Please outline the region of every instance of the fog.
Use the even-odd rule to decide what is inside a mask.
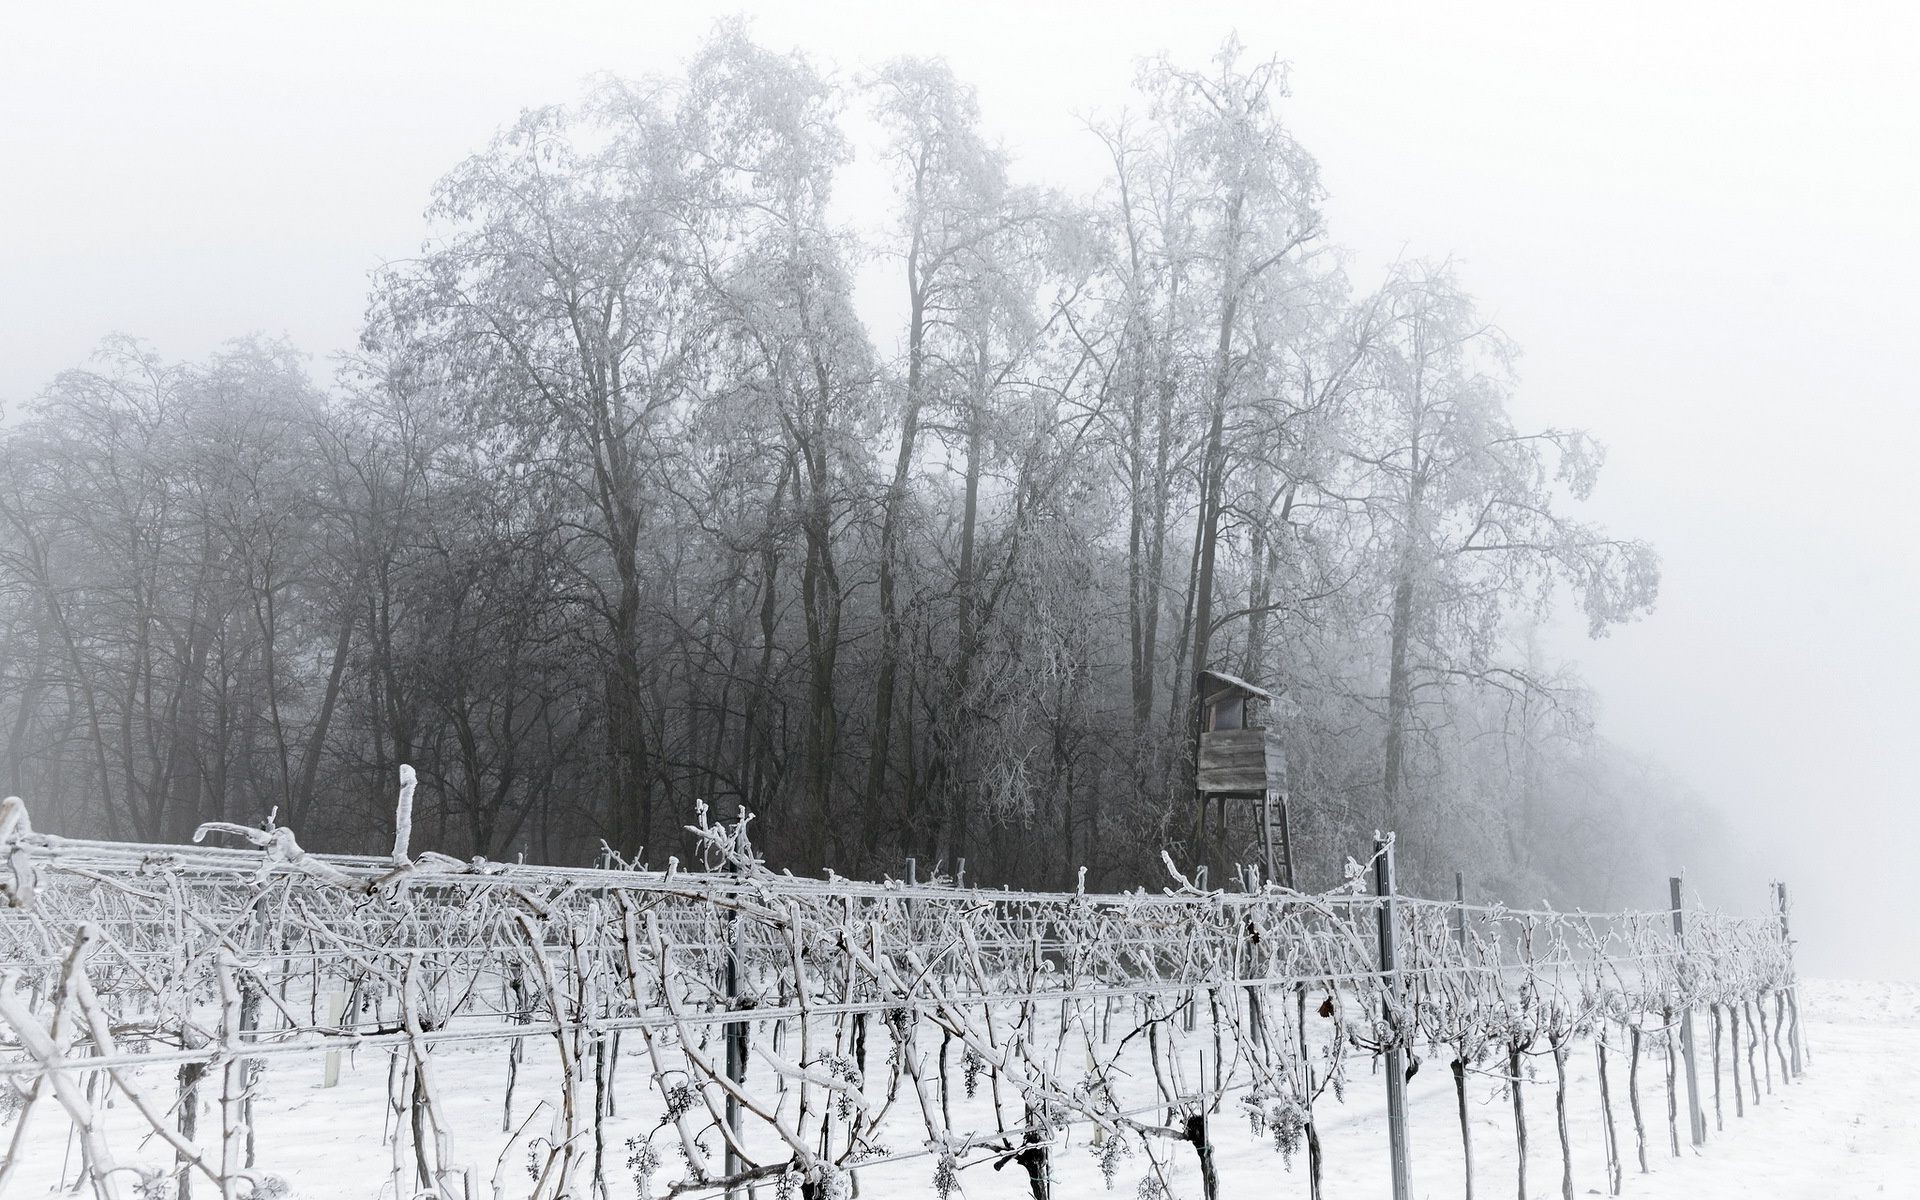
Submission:
[[[751,25],[759,40],[803,49],[850,75],[895,53],[942,53],[978,89],[987,125],[1005,139],[1022,176],[1078,186],[1101,166],[1082,119],[1120,103],[1136,57],[1162,50],[1202,63],[1228,31],[1293,63],[1292,126],[1321,161],[1329,221],[1357,279],[1371,282],[1401,255],[1452,256],[1485,311],[1524,348],[1518,408],[1529,422],[1589,427],[1611,450],[1590,514],[1659,548],[1665,575],[1654,615],[1590,643],[1576,620],[1553,634],[1603,698],[1602,732],[1681,775],[1728,817],[1727,861],[1687,864],[1727,907],[1759,908],[1767,878],[1789,881],[1805,970],[1856,977],[1920,974],[1920,907],[1904,867],[1920,829],[1907,776],[1920,642],[1912,612],[1920,583],[1920,520],[1910,499],[1920,307],[1920,119],[1909,64],[1920,23],[1909,6],[1617,5],[1580,15],[1536,6],[1326,5],[870,5],[770,5]],[[42,5],[11,14],[0,57],[0,398],[11,412],[113,330],[140,335],[172,357],[194,357],[247,330],[284,334],[321,360],[354,345],[373,267],[417,249],[430,185],[524,106],[573,100],[590,74],[671,71],[729,5],[321,4]],[[1645,905],[1663,901],[1664,880],[1647,879]]]

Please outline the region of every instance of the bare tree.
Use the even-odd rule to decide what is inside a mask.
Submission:
[[[945,63],[898,59],[854,88],[801,56],[770,51],[727,22],[671,77],[598,83],[579,104],[526,111],[434,188],[424,251],[378,273],[360,355],[324,385],[289,346],[257,338],[188,364],[116,337],[0,431],[0,781],[52,802],[46,824],[143,838],[180,837],[202,820],[279,818],[342,850],[386,840],[394,769],[416,766],[421,843],[560,861],[686,852],[685,817],[695,800],[752,808],[761,845],[782,865],[877,873],[915,853],[976,880],[1069,883],[1083,861],[1110,887],[1158,877],[1160,850],[1233,858],[1243,827],[1203,846],[1192,791],[1194,669],[1237,670],[1276,691],[1303,860],[1337,862],[1373,827],[1397,825],[1516,888],[1608,893],[1614,875],[1537,850],[1556,829],[1644,857],[1647,774],[1594,736],[1578,680],[1527,639],[1553,598],[1571,593],[1597,633],[1650,607],[1659,577],[1651,550],[1576,519],[1602,458],[1585,434],[1515,426],[1510,349],[1447,267],[1405,263],[1367,291],[1327,253],[1316,164],[1285,123],[1286,67],[1228,42],[1206,67],[1143,63],[1134,108],[1095,126],[1108,177],[1084,197],[1026,187]],[[846,105],[868,106],[894,206],[877,228],[841,225],[833,197],[855,148]],[[862,270],[877,251],[891,327],[872,329]]]
[[[1373,364],[1382,402],[1370,406],[1347,452],[1356,469],[1356,490],[1364,492],[1388,604],[1383,803],[1389,825],[1403,816],[1409,740],[1421,705],[1462,681],[1505,688],[1540,689],[1538,678],[1495,659],[1503,622],[1515,607],[1534,612],[1547,603],[1556,578],[1575,588],[1594,634],[1651,607],[1658,581],[1657,559],[1644,543],[1613,536],[1561,514],[1556,484],[1575,500],[1587,496],[1603,458],[1592,440],[1577,431],[1520,432],[1506,413],[1511,352],[1500,333],[1481,322],[1448,268],[1413,264],[1399,268],[1382,292],[1383,325]]]

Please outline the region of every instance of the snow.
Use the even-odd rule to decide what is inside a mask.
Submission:
[[[1920,983],[1811,982],[1803,983],[1801,1004],[1809,1061],[1802,1079],[1787,1085],[1775,1074],[1772,1091],[1736,1119],[1730,1090],[1723,1099],[1723,1131],[1715,1131],[1707,1049],[1701,1048],[1701,1082],[1711,1135],[1703,1152],[1686,1147],[1682,1106],[1682,1155],[1669,1150],[1661,1059],[1643,1061],[1641,1088],[1648,1135],[1648,1174],[1636,1169],[1623,1061],[1615,1055],[1609,1069],[1626,1172],[1623,1195],[1648,1200],[1920,1197]],[[287,1180],[293,1196],[307,1199],[392,1196],[390,1152],[383,1144],[387,1055],[365,1052],[345,1066],[339,1088],[322,1089],[319,1062],[273,1063],[264,1072],[259,1110],[260,1167]],[[457,1143],[490,1174],[498,1161],[508,1196],[528,1191],[523,1144],[506,1149],[500,1122],[506,1051],[500,1047],[451,1046],[434,1056]],[[1321,1103],[1327,1197],[1379,1197],[1389,1193],[1381,1076],[1357,1071],[1343,1103]],[[1464,1195],[1457,1113],[1448,1066],[1429,1059],[1409,1083],[1414,1194],[1433,1200]],[[1304,1156],[1288,1166],[1229,1104],[1214,1120],[1222,1196],[1305,1195]],[[1477,1196],[1515,1196],[1511,1105],[1491,1077],[1472,1082],[1471,1114]],[[1570,1115],[1575,1195],[1607,1194],[1594,1050],[1582,1045],[1570,1058]],[[1530,1140],[1528,1197],[1558,1197],[1561,1168],[1554,1118],[1551,1059],[1541,1057],[1525,1093]],[[1133,1195],[1146,1166],[1138,1149],[1122,1161],[1109,1193],[1081,1129],[1055,1159],[1058,1200]],[[37,1124],[13,1195],[47,1195],[73,1161],[63,1121]],[[858,1172],[862,1197],[932,1197],[933,1158],[919,1156],[867,1166]],[[653,1114],[624,1112],[606,1130],[606,1158],[614,1197],[633,1195],[624,1139],[653,1126]],[[1011,1164],[1004,1171],[976,1165],[959,1173],[965,1197],[1018,1199],[1029,1195],[1023,1171]],[[520,1096],[550,1094],[553,1069],[548,1039],[533,1039],[521,1071]],[[1190,1148],[1173,1144],[1171,1182],[1181,1200],[1199,1197],[1198,1171]],[[628,1042],[620,1064],[622,1097],[651,1097],[638,1078],[648,1069],[636,1043]],[[679,1174],[676,1154],[666,1150],[656,1188]],[[163,1147],[151,1142],[127,1158],[164,1162]],[[108,1125],[130,1130],[132,1113],[109,1112]],[[155,1087],[165,1067],[142,1068]],[[517,1103],[513,1123],[522,1124],[529,1104]],[[903,1140],[896,1153],[920,1148]]]
[[[1609,1069],[1626,1168],[1622,1195],[1639,1200],[1849,1200],[1856,1197],[1920,1197],[1920,984],[1807,981],[1801,985],[1803,1028],[1810,1061],[1801,1079],[1787,1086],[1778,1079],[1744,1118],[1735,1118],[1730,1089],[1723,1102],[1724,1131],[1715,1131],[1705,1048],[1701,1056],[1701,1082],[1709,1126],[1708,1144],[1698,1153],[1687,1145],[1684,1105],[1680,1114],[1682,1155],[1673,1158],[1667,1138],[1665,1101],[1658,1071],[1641,1079],[1649,1135],[1648,1174],[1638,1172],[1618,1058]],[[1432,1200],[1464,1195],[1456,1117],[1446,1065],[1429,1063],[1411,1082],[1414,1192]],[[1329,1197],[1387,1196],[1384,1114],[1371,1110],[1338,1124],[1326,1138]],[[1597,1082],[1591,1049],[1576,1055],[1569,1105],[1576,1195],[1606,1195]],[[1515,1176],[1510,1107],[1486,1088],[1473,1112],[1476,1196],[1513,1197]],[[1540,1081],[1526,1090],[1530,1142],[1528,1198],[1560,1196],[1560,1161],[1553,1120],[1551,1064],[1543,1060]],[[1259,1196],[1261,1175],[1275,1165],[1256,1148],[1234,1138],[1223,1149],[1223,1197]],[[1290,1182],[1274,1191],[1295,1195]]]
[[[1652,1200],[1748,1200],[1752,1198],[1847,1200],[1857,1197],[1920,1197],[1920,984],[1811,981],[1802,987],[1802,1011],[1810,1060],[1800,1081],[1776,1091],[1742,1122],[1728,1118],[1724,1135],[1711,1139],[1704,1154],[1658,1161],[1654,1176],[1629,1178],[1627,1194]]]

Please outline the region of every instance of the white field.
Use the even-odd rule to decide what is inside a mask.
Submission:
[[[1810,1062],[1803,1078],[1788,1086],[1774,1073],[1773,1090],[1736,1119],[1730,1089],[1722,1099],[1724,1130],[1715,1130],[1702,1021],[1701,1071],[1710,1142],[1700,1153],[1687,1146],[1681,1110],[1682,1152],[1676,1159],[1668,1146],[1663,1062],[1650,1055],[1642,1064],[1641,1090],[1648,1135],[1648,1174],[1635,1161],[1624,1061],[1615,1055],[1609,1068],[1617,1126],[1627,1162],[1623,1195],[1648,1200],[1782,1198],[1920,1197],[1920,984],[1811,981],[1803,985],[1801,1005]],[[383,1143],[387,1056],[380,1052],[347,1063],[337,1089],[323,1089],[319,1062],[272,1061],[262,1075],[258,1113],[259,1168],[281,1177],[301,1200],[392,1197],[390,1150]],[[1319,1110],[1328,1198],[1371,1198],[1389,1195],[1382,1078],[1361,1066],[1339,1104],[1326,1097]],[[489,1197],[500,1152],[505,1049],[443,1046],[434,1056],[459,1159],[481,1163],[474,1194]],[[1410,1084],[1414,1193],[1432,1199],[1464,1196],[1461,1147],[1451,1078],[1444,1061],[1427,1061]],[[1255,1139],[1232,1101],[1214,1122],[1222,1195],[1232,1200],[1306,1195],[1304,1155],[1287,1167],[1269,1139]],[[1515,1197],[1516,1161],[1510,1103],[1491,1078],[1470,1081],[1477,1197]],[[1570,1058],[1569,1118],[1575,1195],[1606,1195],[1601,1115],[1593,1050],[1583,1045]],[[1542,1056],[1525,1091],[1530,1145],[1527,1197],[1559,1197],[1561,1176],[1550,1059]],[[37,1115],[11,1196],[56,1194],[77,1157],[58,1109],[48,1105]],[[1139,1151],[1124,1160],[1108,1193],[1080,1126],[1055,1153],[1056,1200],[1112,1195],[1131,1200],[1147,1167]],[[856,1172],[862,1198],[932,1197],[933,1160],[919,1157],[867,1166]],[[624,1141],[655,1126],[654,1113],[623,1113],[605,1130],[609,1195],[633,1197]],[[1030,1193],[1022,1170],[982,1164],[960,1172],[961,1194],[973,1200],[1024,1200]],[[139,1142],[124,1103],[106,1116],[121,1163],[164,1165],[172,1156],[157,1140]],[[556,1072],[550,1038],[529,1040],[518,1096],[547,1095]],[[1191,1148],[1173,1143],[1157,1150],[1180,1200],[1199,1200],[1199,1178]],[[622,1054],[620,1095],[652,1098],[639,1077],[649,1069],[634,1037]],[[904,1085],[892,1125],[902,1131],[895,1152],[917,1150],[912,1097]],[[523,1150],[514,1150],[499,1175],[507,1197],[529,1189]],[[655,1191],[679,1176],[682,1165],[667,1136],[655,1139],[664,1160]],[[971,1103],[958,1096],[956,1049],[955,1124],[985,1120],[984,1096]],[[142,1082],[157,1097],[170,1095],[171,1067],[141,1068]],[[200,1118],[203,1145],[219,1120],[211,1106]],[[204,1086],[203,1097],[217,1096],[217,1071]],[[516,1104],[515,1125],[528,1114],[525,1101]],[[762,1184],[758,1200],[771,1200],[773,1187]]]

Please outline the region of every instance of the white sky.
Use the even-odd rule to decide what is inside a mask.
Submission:
[[[1659,545],[1667,572],[1657,615],[1600,643],[1558,638],[1605,698],[1605,732],[1670,764],[1754,834],[1750,877],[1791,881],[1805,965],[1835,973],[1920,975],[1920,890],[1906,883],[1919,834],[1910,764],[1920,667],[1920,526],[1911,461],[1920,442],[1920,209],[1919,9],[1907,4],[1173,3],[953,3],[766,4],[753,26],[765,43],[801,47],[850,74],[896,53],[943,53],[980,91],[984,112],[1030,179],[1079,187],[1099,166],[1077,116],[1121,104],[1135,57],[1162,49],[1202,63],[1228,31],[1294,62],[1293,126],[1323,164],[1332,232],[1365,282],[1397,254],[1455,255],[1482,304],[1523,346],[1524,419],[1593,428],[1613,450],[1592,514]],[[430,183],[525,105],[574,99],[588,73],[670,71],[729,6],[683,1],[94,3],[69,0],[0,10],[0,403],[15,407],[112,330],[142,335],[171,356],[192,357],[249,330],[286,334],[320,358],[353,344],[370,267],[417,248]],[[1663,902],[1664,880],[1647,880],[1646,905]]]

